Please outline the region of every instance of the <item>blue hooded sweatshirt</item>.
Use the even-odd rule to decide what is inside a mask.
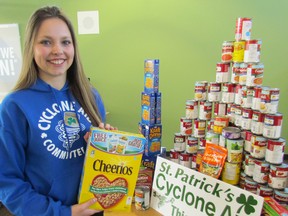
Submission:
[[[2,102],[0,110],[0,199],[3,203],[14,215],[21,216],[71,216],[71,205],[77,204],[77,197],[86,147],[86,143],[83,137],[90,129],[91,123],[87,115],[76,100],[72,96],[67,84],[60,90],[55,89],[40,79],[34,85],[28,89],[22,90],[9,94]],[[105,120],[105,109],[101,98],[97,91],[93,90],[103,123]]]

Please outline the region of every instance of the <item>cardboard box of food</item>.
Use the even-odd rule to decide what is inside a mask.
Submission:
[[[95,209],[114,211],[130,211],[133,196],[139,171],[146,140],[142,134],[137,134],[120,131],[110,131],[92,127],[90,130],[90,136],[88,141],[82,177],[79,192],[79,204],[93,198],[97,198],[97,202],[91,207]]]

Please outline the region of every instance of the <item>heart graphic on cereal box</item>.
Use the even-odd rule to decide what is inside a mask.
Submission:
[[[104,210],[105,209],[110,208],[114,206],[120,202],[127,193],[128,187],[128,183],[126,179],[119,177],[111,181],[105,176],[103,175],[97,175],[93,180],[89,191],[92,192],[97,199],[98,202]]]

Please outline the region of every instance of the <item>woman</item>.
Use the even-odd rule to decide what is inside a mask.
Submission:
[[[77,197],[86,146],[87,134],[91,125],[111,130],[115,129],[107,123],[104,127],[105,117],[105,109],[101,98],[98,92],[92,88],[84,73],[80,59],[74,31],[70,21],[57,7],[45,7],[37,10],[31,17],[27,25],[25,39],[22,70],[18,81],[13,91],[3,100],[0,110],[0,199],[7,208],[15,215],[33,215],[70,216],[93,215],[99,211],[88,208],[98,200],[93,199],[81,204],[77,204]]]

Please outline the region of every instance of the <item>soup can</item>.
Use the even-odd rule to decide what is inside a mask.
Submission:
[[[226,161],[224,165],[223,170],[221,174],[221,179],[222,181],[233,185],[237,185],[239,183],[240,177],[241,163],[231,163]]]
[[[170,159],[170,160],[178,164],[179,164],[179,158],[180,152],[173,150],[175,149],[170,149],[170,155],[169,153]]]
[[[255,160],[254,163],[255,163],[254,167],[253,176],[253,180],[258,183],[263,184],[269,183],[268,182],[268,177],[270,168],[270,164],[268,162],[259,160]]]
[[[241,131],[238,127],[228,126],[230,127],[225,127],[222,131],[222,136],[226,138],[227,139],[236,140],[241,138]]]
[[[250,40],[251,36],[252,23],[252,19],[247,17],[241,18],[241,17],[236,19],[235,37],[236,42],[237,41],[242,40]]]
[[[253,134],[261,135],[263,134],[264,122],[265,114],[260,112],[261,111],[254,110],[253,112],[251,124],[251,132],[255,133]]]
[[[244,62],[240,63],[239,78],[239,84],[242,85],[246,85],[247,73],[247,63],[242,63]]]
[[[244,189],[245,183],[246,174],[242,171],[240,173],[239,187],[242,189]]]
[[[252,147],[251,141],[253,133],[251,131],[247,130],[243,133],[245,133],[245,135],[243,139],[244,139],[244,150],[245,152],[249,152],[250,154]]]
[[[212,116],[212,103],[207,101],[200,101],[199,108],[199,119],[204,120],[210,120]]]
[[[224,83],[229,81],[229,77],[230,63],[228,63],[220,62],[216,64],[216,82],[219,83]]]
[[[272,197],[274,192],[274,190],[270,187],[266,185],[260,184],[258,184],[257,187],[257,192],[256,194],[263,197]]]
[[[275,114],[277,113],[278,109],[279,97],[280,93],[280,89],[276,88],[263,88],[261,92],[261,99],[260,106],[260,110],[262,113]]]
[[[276,113],[278,114],[266,114],[264,119],[263,136],[268,138],[275,139],[279,139],[281,135],[282,126],[283,116],[281,113]]]
[[[232,68],[231,79],[231,83],[238,84],[239,82],[240,66],[240,62],[235,62],[233,63],[232,64]]]
[[[278,139],[268,139],[266,152],[265,155],[265,160],[270,163],[273,164],[281,164],[283,163],[285,146],[286,145],[286,141],[284,138],[280,138]]]
[[[253,87],[243,86],[241,90],[241,94],[242,98],[241,102],[241,106],[245,108],[250,108],[252,107],[253,91]]]
[[[234,52],[233,53],[233,62],[243,62],[244,60],[244,53],[246,41],[244,40],[238,40],[240,41],[235,41],[233,45]]]
[[[288,165],[286,164],[282,164],[278,166],[276,165],[271,165],[269,176],[268,184],[271,188],[276,189],[281,189],[281,190],[285,188],[287,184],[288,176]]]
[[[233,103],[234,104],[227,104],[227,115],[229,118],[229,123],[231,123],[231,125],[234,125],[235,121],[235,108],[237,105]]]
[[[186,113],[185,117],[188,119],[194,119],[198,118],[198,101],[194,100],[187,100],[186,103]]]
[[[206,124],[206,120],[195,119],[194,122],[193,133],[194,137],[200,138],[201,137],[205,137]]]
[[[205,149],[206,145],[206,141],[205,137],[202,137],[198,139],[198,145],[199,149]]]
[[[207,122],[207,130],[213,130],[214,128],[214,119],[215,118],[211,119],[208,121]]]
[[[242,85],[240,84],[236,84],[235,87],[235,94],[234,103],[238,105],[241,105],[242,101]]]
[[[192,157],[191,159],[190,154],[186,153],[180,153],[179,158],[179,164],[184,166],[188,168],[191,168],[191,161]]]
[[[223,116],[227,114],[227,104],[218,102],[215,102],[214,105],[214,116]]]
[[[258,110],[260,111],[261,95],[262,87],[258,86],[255,86],[253,89],[252,105],[251,109],[252,108],[254,110]]]
[[[265,157],[267,146],[267,138],[263,137],[264,136],[253,135],[251,138],[251,156],[258,159],[264,159]]]
[[[241,163],[242,161],[243,152],[244,140],[241,138],[237,139],[227,139],[226,137],[226,145],[228,152],[227,157],[227,161],[231,163]]]
[[[207,98],[207,94],[208,82],[206,81],[197,81],[196,83],[195,81],[194,92],[194,99],[197,101],[206,100]]]
[[[186,135],[191,135],[192,133],[192,119],[189,119],[185,117],[181,117],[180,122],[180,133]]]
[[[234,101],[235,91],[234,93],[235,84],[231,83],[223,83],[222,85],[222,89],[221,102],[226,103],[233,103]]]
[[[208,86],[208,101],[213,102],[219,102],[221,98],[221,83],[214,82],[210,82]]]
[[[136,186],[135,191],[135,209],[138,210],[145,210],[149,209],[150,205],[150,188],[147,186]]]
[[[274,194],[273,199],[274,197],[275,201],[279,203],[280,205],[287,206],[288,200],[288,192],[284,190],[285,191],[278,190],[274,190]]]
[[[260,63],[247,63],[247,72],[246,85],[249,86],[255,87],[256,86],[261,86],[263,82],[263,76],[264,68],[264,64]]]
[[[217,134],[221,134],[223,129],[224,128],[228,126],[229,124],[229,117],[227,116],[216,116],[215,115],[214,120],[213,132]]]
[[[233,41],[224,41],[222,44],[222,50],[221,61],[225,63],[228,63],[232,61],[233,55]]]
[[[186,152],[190,154],[194,154],[197,153],[198,149],[198,138],[192,136],[188,136],[187,138],[186,151]]]
[[[247,176],[252,177],[253,175],[255,165],[255,161],[256,159],[250,155],[248,154],[245,155],[244,168],[244,172]]]
[[[253,114],[253,110],[249,108],[243,108],[242,111],[242,115],[241,128],[244,130],[250,130],[251,128],[251,123]]]
[[[237,105],[235,107],[235,120],[234,122],[235,126],[241,127],[242,114],[242,110],[243,108],[241,106]]]
[[[179,133],[175,133],[174,136],[174,150],[178,152],[182,152],[185,151],[186,147],[186,135]]]
[[[218,145],[219,143],[219,134],[218,134],[211,130],[210,130],[206,132],[206,136],[205,137],[206,141],[206,145],[207,143],[211,144],[215,144]]]
[[[256,39],[252,39],[254,40],[247,40],[245,45],[244,56],[244,62],[251,62],[256,63],[260,62],[260,55],[262,43],[262,40]]]
[[[200,149],[197,151],[196,160],[196,170],[199,171],[200,165],[201,164],[204,153],[204,149]]]
[[[245,190],[255,194],[257,193],[257,185],[259,184],[252,179],[253,178],[247,177],[245,179],[244,191]]]
[[[193,153],[195,154],[191,154],[191,167],[192,169],[196,169],[196,163],[197,153]]]

